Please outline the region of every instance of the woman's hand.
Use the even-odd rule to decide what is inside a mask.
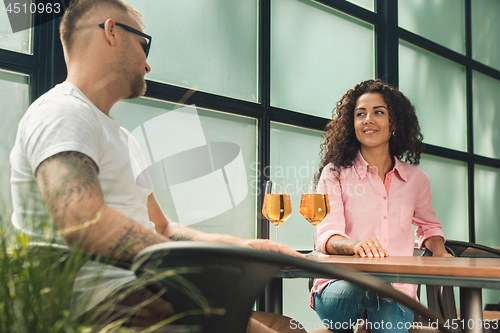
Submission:
[[[353,251],[354,249],[354,254],[358,254],[362,257],[388,257],[389,255],[387,251],[382,247],[377,238],[368,238],[364,240],[357,242],[354,246]]]
[[[362,241],[354,240],[350,240],[343,237],[339,235],[334,235],[328,240],[327,245],[327,249],[328,253],[340,255],[353,255],[357,254],[363,257],[386,257],[390,255],[384,250],[379,242],[376,238],[369,238]]]
[[[442,252],[437,252],[433,253],[432,257],[452,257],[454,256],[446,251]]]

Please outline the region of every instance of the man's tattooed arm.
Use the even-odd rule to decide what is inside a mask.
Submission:
[[[196,234],[195,232],[189,231],[177,231],[172,235],[168,237],[170,240],[175,241],[192,241]]]
[[[68,244],[78,243],[84,247],[85,251],[94,253],[109,257],[119,258],[123,260],[131,260],[136,253],[148,246],[170,240],[136,223],[105,204],[102,189],[98,177],[98,169],[94,161],[84,154],[72,151],[57,154],[43,161],[36,171],[36,178],[44,200],[56,227]]]

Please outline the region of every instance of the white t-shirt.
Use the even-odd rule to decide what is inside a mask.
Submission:
[[[41,221],[52,224],[38,187],[35,172],[41,162],[53,155],[67,151],[77,151],[90,157],[98,167],[98,175],[106,204],[119,211],[140,224],[154,231],[154,223],[150,222],[147,209],[147,199],[153,190],[139,187],[136,183],[131,166],[129,147],[131,134],[94,106],[78,88],[71,83],[65,82],[55,87],[34,102],[20,121],[14,147],[10,155],[12,169],[11,178],[11,187],[14,210],[12,221],[15,227],[30,235],[38,235],[42,230]],[[75,309],[77,314],[88,310],[104,299],[113,289],[134,279],[134,273],[114,267],[88,262],[80,271],[74,283],[76,305],[85,304],[85,309]],[[100,278],[97,286],[94,278],[98,274]]]

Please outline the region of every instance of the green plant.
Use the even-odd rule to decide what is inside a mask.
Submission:
[[[0,227],[0,333],[29,333],[33,332],[62,333],[127,333],[136,331],[121,326],[128,318],[118,320],[102,325],[98,324],[99,315],[86,316],[85,319],[72,319],[71,312],[72,283],[78,271],[89,258],[79,248],[75,247],[61,249],[48,247],[30,246],[32,239],[26,235],[10,232],[3,232]],[[176,268],[158,271],[148,277],[137,280],[126,292],[118,291],[116,296],[124,297],[131,292],[159,278],[170,288],[175,288],[194,300],[201,308],[187,313],[181,313],[159,324],[139,331],[145,333],[154,332],[154,329],[183,317],[202,313],[208,315],[216,315],[225,313],[223,309],[214,309],[198,290],[181,276],[185,274],[202,271],[202,267],[196,268]],[[178,332],[194,332],[199,330],[187,327],[179,328]],[[4,225],[5,219],[0,218],[0,226]]]
[[[16,333],[21,332],[87,332],[86,326],[71,320],[70,311],[71,289],[73,280],[84,259],[82,256],[65,256],[57,258],[46,254],[41,256],[27,245],[31,240],[28,236],[20,234],[8,235],[0,230],[0,332]]]

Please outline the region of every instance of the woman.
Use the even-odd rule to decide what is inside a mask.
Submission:
[[[413,256],[414,239],[411,224],[417,225],[416,233],[420,247],[426,247],[436,256],[450,256],[444,248],[444,237],[441,226],[432,207],[430,185],[428,177],[417,167],[423,149],[422,137],[414,109],[409,100],[398,90],[379,80],[366,80],[347,92],[335,106],[333,119],[327,125],[322,146],[322,161],[319,171],[319,187],[326,186],[332,211],[319,227],[319,249],[326,254],[358,255],[364,257]],[[311,305],[331,330],[350,332],[353,328],[349,323],[355,323],[360,319],[368,318],[364,326],[374,332],[394,331],[406,332],[413,319],[413,313],[405,307],[358,288],[344,281],[320,279],[316,281],[311,294]],[[394,287],[412,298],[416,298],[416,285],[393,283]],[[405,154],[407,164],[401,160]]]

